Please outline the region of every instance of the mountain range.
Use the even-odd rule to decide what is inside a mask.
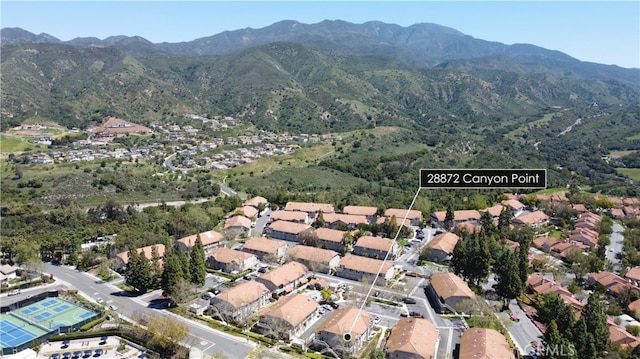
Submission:
[[[489,125],[495,118],[518,118],[534,115],[549,107],[593,104],[637,104],[640,91],[640,69],[629,69],[580,61],[560,52],[526,44],[509,45],[477,39],[450,28],[433,24],[418,24],[406,27],[374,21],[361,24],[327,20],[316,24],[282,21],[260,29],[240,29],[181,43],[152,43],[141,37],[113,36],[102,40],[95,38],[77,38],[65,42],[47,34],[36,35],[19,28],[5,28],[0,31],[2,46],[3,116],[15,124],[36,114],[68,126],[81,126],[104,115],[144,118],[142,122],[179,115],[184,112],[232,115],[246,119],[261,127],[279,130],[317,132],[355,129],[375,123],[425,126],[428,122],[455,116],[461,120]]]

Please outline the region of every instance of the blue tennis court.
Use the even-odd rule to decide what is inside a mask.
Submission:
[[[59,313],[67,310],[71,308],[72,307],[66,304],[64,304],[55,308],[53,308],[53,312],[54,311],[57,313]]]
[[[40,336],[42,333],[34,333],[26,329],[26,325],[22,326],[14,323],[6,319],[2,318],[0,321],[0,347],[5,348],[14,347],[30,341]]]
[[[56,304],[59,302],[55,299],[50,299],[39,303],[41,306],[46,307],[48,307]]]
[[[95,313],[88,311],[86,311],[86,312],[80,315],[79,314],[80,318],[84,319],[88,318],[92,316],[95,316]]]
[[[47,318],[51,316],[52,315],[48,312],[44,312],[39,314],[38,314],[33,317],[35,319],[39,321]]]

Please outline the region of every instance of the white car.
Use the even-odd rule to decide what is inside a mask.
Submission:
[[[374,324],[378,324],[380,322],[381,318],[378,316],[377,315],[374,319]]]
[[[19,295],[21,292],[21,291],[16,289],[17,290],[13,290],[8,293],[8,297],[9,296]]]
[[[115,311],[119,310],[118,309],[117,306],[116,306],[112,304],[108,306],[109,309]]]

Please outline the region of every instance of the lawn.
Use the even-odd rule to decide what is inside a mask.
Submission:
[[[640,181],[640,168],[616,168],[617,172],[621,174],[626,176],[635,181]]]

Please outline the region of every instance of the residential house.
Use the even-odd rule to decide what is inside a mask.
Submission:
[[[287,250],[287,256],[291,259],[303,264],[314,272],[318,272],[329,273],[335,269],[338,265],[341,258],[337,252],[330,250],[314,247],[301,245],[297,245]]]
[[[365,216],[370,224],[376,221],[378,216],[378,210],[376,207],[366,206],[345,206],[341,212],[345,214],[354,215]]]
[[[227,322],[232,321],[239,323],[243,322],[249,317],[268,304],[271,293],[267,287],[263,283],[251,280],[240,284],[227,290],[223,291],[211,299],[211,306],[216,314]]]
[[[570,241],[579,242],[584,244],[590,247],[597,247],[599,238],[599,233],[590,229],[586,228],[579,228],[571,231],[568,240]]]
[[[399,247],[394,239],[370,236],[361,236],[356,242],[353,250],[353,254],[363,256],[380,259],[394,260],[399,251]]]
[[[260,318],[255,327],[264,335],[273,338],[289,341],[303,333],[311,324],[319,308],[319,304],[308,296],[301,294],[295,294],[291,296],[280,297],[276,303],[272,306],[265,308],[259,313]]]
[[[481,218],[481,213],[476,210],[458,210],[453,213],[454,214],[453,225],[455,226],[464,223],[468,222],[475,223]],[[435,211],[430,216],[430,220],[433,227],[443,227],[445,222],[446,216],[446,211]]]
[[[459,358],[488,359],[515,359],[514,351],[510,347],[505,337],[499,332],[492,329],[475,327],[465,330],[461,337],[460,341]]]
[[[162,262],[166,249],[164,244],[156,244],[136,249],[137,252],[149,260],[153,260],[153,253],[155,248],[159,260]],[[129,251],[125,251],[117,254],[115,258],[115,266],[119,271],[125,268],[129,261]]]
[[[242,251],[256,255],[261,260],[268,260],[276,262],[284,258],[287,250],[287,243],[283,241],[275,240],[264,237],[253,237],[246,240],[241,249]]]
[[[329,316],[315,331],[316,334],[315,339],[316,345],[320,351],[329,348],[341,356],[355,356],[358,351],[364,346],[373,328],[373,319],[371,315],[365,311],[352,307],[345,307],[333,311]],[[344,338],[347,333],[349,338]]]
[[[367,217],[360,215],[352,215],[337,213],[330,213],[322,215],[325,223],[325,226],[334,229],[338,229],[342,228],[352,230],[356,228],[359,225],[368,223]]]
[[[8,281],[17,277],[17,272],[19,268],[17,266],[13,266],[8,264],[3,264],[5,265],[0,265],[0,283],[3,284],[10,282]]]
[[[333,213],[335,212],[333,204],[322,203],[304,202],[288,202],[284,209],[288,211],[295,211],[304,212],[308,214],[310,218],[314,221],[318,213],[321,212],[324,214]]]
[[[504,207],[502,204],[498,204],[491,207],[489,207],[479,211],[482,216],[485,212],[488,212],[491,217],[494,221],[498,221],[500,214],[501,214]]]
[[[636,266],[630,269],[629,269],[625,275],[625,278],[630,281],[633,285],[637,286],[640,282],[640,266]]]
[[[259,196],[255,196],[243,202],[243,206],[251,206],[259,210],[261,209],[259,208],[266,208],[269,202],[266,198]]]
[[[543,251],[546,253],[550,252],[552,247],[562,242],[562,240],[558,238],[552,237],[542,236],[535,239],[534,239],[532,243],[534,247]]]
[[[242,216],[255,220],[258,216],[258,209],[252,206],[241,206],[228,213],[225,217],[225,219],[228,219],[234,216]]]
[[[432,306],[437,313],[442,313],[444,308],[455,313],[457,304],[464,300],[472,299],[476,298],[476,295],[462,279],[454,274],[449,272],[432,274],[429,285],[427,287],[427,296]]]
[[[315,230],[316,238],[316,245],[320,247],[340,252],[344,251],[344,237],[346,232],[327,228],[319,228]]]
[[[525,226],[538,227],[547,224],[550,217],[543,212],[538,210],[521,215],[517,217],[512,220],[512,224],[521,226]]]
[[[527,293],[536,293],[542,295],[550,293],[557,293],[563,301],[578,311],[582,310],[584,304],[572,294],[569,290],[553,280],[552,278],[548,278],[541,274],[537,273],[533,273],[529,275],[526,284]]]
[[[305,212],[277,210],[271,212],[269,216],[270,222],[279,221],[285,221],[304,224],[310,224],[311,220],[306,212]]]
[[[420,226],[422,221],[422,215],[421,211],[404,209],[389,208],[384,211],[384,216],[390,218],[394,216],[399,220],[406,219],[410,221],[410,226]]]
[[[506,199],[508,200],[503,200],[501,203],[502,205],[508,207],[511,211],[513,215],[513,217],[516,217],[522,214],[524,210],[525,206],[525,205],[518,200],[516,199]]]
[[[289,262],[281,266],[266,273],[261,274],[254,280],[264,284],[273,294],[278,295],[288,294],[300,286],[307,283],[312,274],[304,264],[297,262]]]
[[[609,328],[610,336],[609,338],[611,343],[615,343],[619,344],[621,348],[625,348],[630,347],[634,348],[640,345],[640,338],[633,335],[613,322],[609,320],[607,323]]]
[[[249,269],[254,268],[258,265],[259,262],[257,256],[249,253],[236,250],[224,247],[220,247],[214,249],[210,254],[206,261],[208,266],[213,269],[229,273],[236,272],[243,272]]]
[[[210,253],[213,248],[218,247],[221,243],[223,236],[221,233],[212,230],[196,234],[181,238],[175,242],[174,246],[178,247],[184,252],[188,252],[195,244],[197,236],[199,236],[204,248],[205,254]]]
[[[607,271],[602,271],[595,273],[590,273],[587,277],[587,284],[591,286],[598,284],[603,286],[607,291],[611,295],[615,297],[626,294],[630,291],[634,291],[640,294],[640,289],[630,283],[625,279],[614,273]]]
[[[249,218],[242,216],[238,215],[230,218],[225,221],[224,229],[228,231],[233,231],[239,234],[246,234],[251,230],[252,226],[251,227],[252,222]]]
[[[427,320],[422,318],[417,318],[410,317],[406,318],[401,318],[393,327],[384,347],[387,359],[434,359],[439,339],[439,333],[434,324]]]
[[[303,224],[285,221],[275,221],[268,227],[265,230],[272,238],[277,239],[296,242],[302,242],[302,237],[307,233],[313,233],[313,228],[307,224]]]
[[[429,260],[435,262],[442,262],[450,259],[454,249],[460,238],[459,236],[453,233],[449,232],[445,232],[435,236],[424,248],[428,249]]]
[[[340,261],[336,272],[336,276],[357,281],[365,281],[371,284],[379,273],[377,284],[384,284],[388,281],[392,280],[395,274],[395,270],[393,266],[393,262],[370,258],[351,254],[346,254]]]

